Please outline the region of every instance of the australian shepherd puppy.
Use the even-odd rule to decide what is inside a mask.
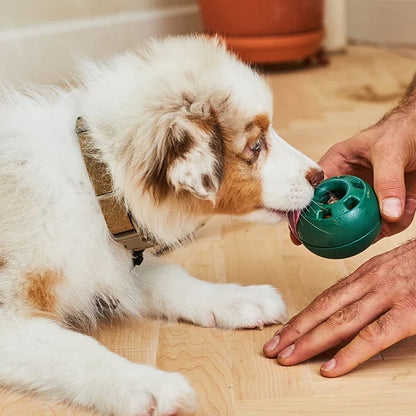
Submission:
[[[79,330],[95,328],[104,317],[162,317],[172,320],[185,320],[204,327],[249,328],[277,322],[285,315],[285,305],[276,290],[269,286],[242,287],[235,284],[214,284],[197,280],[178,266],[157,263],[152,256],[146,255],[143,264],[133,268],[131,252],[111,237],[86,168],[75,127],[80,116],[88,130],[90,148],[94,150],[111,177],[114,192],[128,210],[135,223],[146,229],[161,247],[174,246],[190,235],[207,218],[216,214],[231,214],[257,221],[278,222],[289,211],[303,209],[311,199],[314,187],[322,178],[322,172],[316,164],[283,141],[272,129],[272,94],[263,79],[226,50],[219,40],[202,37],[178,37],[150,43],[145,50],[125,53],[105,63],[84,63],[78,87],[71,90],[5,92],[0,110],[0,383],[95,409],[100,414],[130,416],[166,416],[192,413],[196,402],[192,388],[183,376],[132,363],[108,350]]]

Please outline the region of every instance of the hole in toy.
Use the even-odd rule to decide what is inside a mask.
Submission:
[[[332,214],[330,209],[320,210],[318,217],[321,219],[328,219],[332,218]]]
[[[346,195],[345,191],[341,189],[336,189],[338,190],[330,191],[326,192],[325,194],[320,197],[319,202],[323,204],[332,204],[339,201],[340,200]]]
[[[352,183],[353,187],[360,189],[363,189],[364,187],[363,183],[357,180],[353,180]]]
[[[344,203],[345,207],[349,210],[351,210],[356,206],[358,205],[359,201],[356,199],[352,197],[349,197]]]

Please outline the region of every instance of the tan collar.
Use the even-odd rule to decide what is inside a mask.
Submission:
[[[81,150],[88,173],[90,179],[93,186],[108,228],[115,241],[120,243],[130,250],[138,251],[157,246],[156,240],[137,225],[129,212],[124,201],[117,197],[113,189],[113,184],[106,165],[102,160],[99,153],[96,148],[92,147],[88,129],[82,117],[77,117],[75,130],[78,136]]]

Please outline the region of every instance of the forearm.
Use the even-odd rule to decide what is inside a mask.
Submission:
[[[404,121],[410,120],[411,122],[416,124],[416,73],[411,82],[407,88],[405,95],[403,96],[398,105],[384,115],[382,119],[376,124],[382,124],[388,120],[400,118],[403,122]]]

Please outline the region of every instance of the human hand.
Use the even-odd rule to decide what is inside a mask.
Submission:
[[[397,116],[384,120],[380,123],[361,132],[352,138],[333,146],[322,158],[319,162],[329,177],[344,174],[359,176],[371,184],[374,188],[379,201],[381,215],[384,219],[383,223],[382,236],[392,235],[405,229],[411,224],[416,210],[416,123],[405,122]]]
[[[359,133],[351,138],[336,144],[328,150],[319,163],[324,170],[326,177],[331,177],[339,175],[352,175],[360,177],[373,186],[379,201],[380,211],[383,218],[383,224],[379,239],[402,231],[411,224],[416,210],[416,118],[410,117],[404,118],[395,113],[375,125]],[[301,244],[292,233],[292,241],[296,244]]]
[[[349,276],[325,291],[300,313],[294,317],[276,333],[274,337],[264,346],[264,354],[270,358],[276,358],[281,365],[291,365],[299,363],[342,343],[350,342],[321,367],[321,375],[328,377],[335,377],[345,374],[377,353],[402,339],[416,334],[416,240],[371,259]]]

